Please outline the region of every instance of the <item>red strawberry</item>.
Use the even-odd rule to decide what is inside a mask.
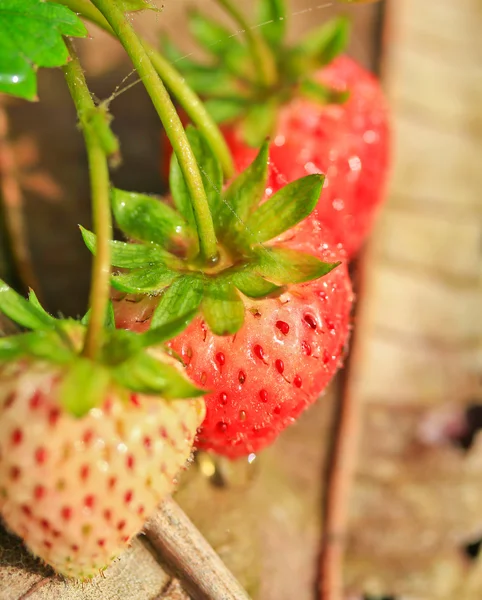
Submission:
[[[347,56],[336,57],[342,50],[348,38],[348,23],[341,17],[309,35],[298,45],[289,48],[282,44],[286,15],[271,10],[282,11],[282,4],[262,0],[262,22],[266,24],[252,32],[264,45],[266,58],[270,58],[273,81],[259,81],[256,61],[237,36],[233,36],[218,24],[196,12],[190,16],[190,25],[196,39],[213,57],[212,64],[199,65],[187,60],[167,40],[163,47],[190,84],[204,97],[214,117],[223,125],[222,129],[238,170],[243,171],[256,155],[256,148],[268,134],[271,139],[270,151],[271,169],[267,190],[270,194],[290,182],[310,173],[323,173],[327,177],[319,203],[312,216],[323,223],[333,232],[335,242],[343,244],[349,258],[355,255],[370,232],[378,209],[384,199],[389,161],[390,132],[387,105],[379,83],[375,77]],[[217,35],[216,45],[210,35]]]
[[[200,445],[231,457],[241,456],[265,447],[308,406],[315,401],[338,369],[348,335],[352,291],[343,255],[330,240],[330,233],[317,220],[303,220],[313,211],[321,191],[323,176],[310,175],[289,184],[267,198],[265,193],[268,170],[268,143],[264,144],[252,164],[223,190],[221,170],[204,138],[195,129],[188,129],[187,133],[203,174],[217,240],[218,262],[208,262],[183,240],[191,239],[190,224],[193,220],[190,198],[176,158],[171,167],[172,200],[166,203],[142,194],[113,190],[112,203],[118,226],[134,243],[112,242],[112,263],[123,270],[113,275],[112,285],[123,294],[113,296],[116,326],[149,335],[168,320],[189,313],[193,321],[184,332],[171,340],[170,347],[187,363],[187,374],[212,392],[207,395],[207,416],[201,434]],[[84,230],[84,241],[95,252],[96,236]],[[175,237],[177,250],[169,250]],[[179,248],[186,248],[186,255],[179,255]]]
[[[275,191],[289,182],[311,173],[324,173],[326,177],[319,203],[312,215],[330,229],[336,241],[342,244],[350,258],[358,251],[371,230],[377,210],[384,198],[389,160],[389,129],[387,107],[378,80],[349,57],[344,56],[336,59],[328,66],[316,74],[316,80],[341,92],[348,91],[350,95],[346,103],[324,104],[302,97],[295,97],[281,107],[270,145],[270,175],[268,189]],[[222,128],[238,169],[243,170],[252,160],[257,151],[244,142],[240,126],[236,122]]]
[[[59,391],[64,375],[62,368],[44,362],[24,361],[4,364],[0,369],[0,511],[7,527],[23,539],[31,551],[64,575],[84,579],[96,575],[110,563],[140,530],[161,499],[173,490],[175,478],[190,456],[194,437],[204,415],[203,400],[168,401],[140,394],[133,394],[129,403],[124,401],[115,388],[108,391],[105,402],[79,419],[66,413],[59,400]]]
[[[346,264],[341,264],[322,279],[290,286],[280,297],[260,300],[243,298],[246,315],[244,326],[235,335],[222,337],[213,335],[202,318],[197,318],[169,344],[182,358],[187,366],[186,371],[193,381],[212,391],[205,398],[207,414],[199,435],[198,446],[234,458],[262,449],[269,444],[310,405],[316,400],[341,365],[349,330],[349,319],[352,295]],[[324,261],[333,262],[340,259],[340,253],[329,240],[329,234],[323,225],[313,220],[299,225],[282,244],[283,248],[310,253]],[[148,328],[157,300],[146,298],[136,302],[134,298],[117,296],[114,306],[117,326],[142,331]],[[326,243],[320,244],[317,239],[324,239]]]

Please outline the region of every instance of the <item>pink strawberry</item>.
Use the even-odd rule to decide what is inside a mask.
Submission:
[[[90,578],[106,567],[128,544],[165,495],[172,491],[176,476],[190,457],[197,429],[205,415],[203,399],[193,399],[202,392],[187,381],[179,362],[160,350],[148,349],[151,344],[159,344],[186,326],[185,318],[143,336],[106,327],[96,361],[78,355],[85,335],[85,326],[77,321],[55,319],[43,310],[34,294],[26,301],[0,280],[0,310],[20,324],[34,331],[0,339],[0,513],[7,527],[22,538],[31,551],[63,575],[83,579]]]
[[[127,404],[115,388],[109,390],[103,403],[79,419],[66,413],[59,401],[58,394],[63,378],[63,369],[47,363],[24,360],[2,365],[0,371],[0,511],[8,528],[22,538],[32,552],[66,576],[84,579],[96,575],[114,559],[140,530],[161,499],[173,490],[175,478],[190,456],[196,431],[204,416],[203,400],[168,401],[140,394],[133,394]]]

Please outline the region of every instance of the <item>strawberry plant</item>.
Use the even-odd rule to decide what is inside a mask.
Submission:
[[[283,0],[259,2],[255,21],[264,25],[255,29],[231,0],[219,0],[245,36],[245,43],[221,24],[193,9],[189,16],[189,27],[194,38],[208,56],[208,62],[197,62],[180,50],[167,37],[163,39],[162,48],[184,75],[193,88],[206,100],[206,107],[221,127],[237,167],[241,171],[251,162],[256,153],[256,148],[266,136],[271,136],[270,155],[270,175],[267,187],[271,194],[289,182],[311,173],[323,173],[326,177],[324,188],[313,216],[331,230],[337,243],[341,243],[350,258],[355,255],[371,230],[377,210],[383,201],[389,160],[389,126],[386,102],[377,79],[352,59],[342,54],[349,38],[349,21],[344,17],[340,17],[311,32],[300,43],[290,46],[285,43],[288,14]]]
[[[33,290],[27,300],[0,280],[0,311],[26,331],[0,340],[0,512],[7,526],[24,539],[29,549],[64,575],[86,579],[105,567],[136,535],[161,499],[172,491],[176,475],[187,463],[194,445],[234,458],[262,449],[319,397],[340,367],[349,335],[352,293],[342,241],[351,254],[365,235],[379,191],[367,191],[340,167],[340,181],[348,186],[341,199],[350,218],[341,225],[324,203],[323,186],[334,187],[333,175],[313,156],[313,173],[299,168],[297,153],[306,158],[306,147],[316,145],[317,156],[359,157],[367,180],[373,166],[373,186],[379,186],[385,167],[385,115],[374,83],[344,58],[313,76],[313,68],[328,65],[341,48],[347,25],[341,20],[293,49],[283,49],[285,11],[280,0],[262,0],[261,18],[272,21],[261,36],[253,32],[228,0],[218,0],[245,28],[247,45],[225,40],[217,25],[197,14],[192,21],[197,38],[208,46],[217,35],[216,62],[206,67],[182,60],[187,78],[173,67],[176,51],[167,43],[163,55],[139,37],[129,19],[128,12],[155,9],[147,0],[4,0],[0,7],[0,91],[27,100],[37,100],[36,70],[41,67],[61,67],[83,132],[89,165],[94,232],[80,228],[85,244],[94,255],[88,312],[82,320],[54,318],[43,309]],[[151,99],[173,150],[167,198],[112,187],[109,170],[118,167],[122,149],[110,126],[111,117],[106,104],[94,102],[71,38],[88,35],[83,20],[96,24],[121,42]],[[292,122],[294,105],[317,120],[317,133],[310,133],[307,118],[298,127],[305,140],[301,144]],[[334,113],[333,132],[321,143],[321,121]],[[170,96],[175,97],[195,127],[185,129]],[[370,144],[366,133],[380,135],[375,154],[361,156]],[[295,148],[277,156],[280,135]],[[112,240],[112,213],[124,239]],[[237,96],[228,98],[216,91],[231,85]],[[214,121],[233,121],[221,132]],[[196,93],[212,97],[204,107]],[[347,85],[353,97],[345,102],[345,89]],[[354,209],[356,195],[362,208]]]

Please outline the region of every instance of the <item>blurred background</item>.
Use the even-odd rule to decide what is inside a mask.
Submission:
[[[355,481],[349,500],[347,552],[344,571],[347,600],[481,600],[482,592],[482,439],[478,432],[482,424],[482,165],[482,5],[480,0],[389,0],[356,6],[316,0],[291,0],[290,36],[299,40],[306,31],[341,10],[353,17],[354,29],[349,53],[380,76],[391,105],[394,134],[392,170],[388,201],[380,216],[373,239],[352,267],[359,295],[354,324],[357,332],[347,370],[315,407],[252,464],[221,465],[221,476],[213,482],[206,464],[190,471],[177,499],[253,597],[262,600],[307,600],[315,598],[329,451],[340,396],[350,394],[357,406],[362,434]],[[83,145],[60,70],[41,71],[38,104],[2,99],[7,118],[0,121],[9,147],[1,166],[20,182],[22,196],[3,191],[0,276],[20,287],[34,283],[51,311],[75,316],[83,312],[87,299],[90,259],[78,233],[77,224],[90,225],[88,179]],[[113,176],[116,186],[157,194],[163,190],[159,168],[161,124],[140,84],[112,100],[113,126],[122,143],[123,166]],[[101,100],[136,79],[121,47],[91,26],[92,39],[78,42],[91,88]],[[193,5],[224,19],[211,0],[164,0],[163,12],[132,17],[137,27],[155,45],[161,31],[169,31],[188,53],[194,50],[187,33],[184,10]],[[0,542],[0,562],[21,577],[29,570],[5,540]],[[108,595],[94,582],[95,598],[126,598],[114,582]],[[159,598],[148,584],[136,590],[134,598]],[[119,571],[119,587],[131,571]],[[240,3],[248,12],[253,1]]]

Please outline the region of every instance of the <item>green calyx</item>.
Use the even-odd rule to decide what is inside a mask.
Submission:
[[[327,65],[346,48],[351,25],[346,17],[337,17],[309,34],[297,45],[289,46],[285,43],[287,14],[284,0],[258,0],[257,18],[250,32],[250,38],[260,37],[263,46],[270,54],[270,64],[274,64],[276,73],[271,82],[261,82],[258,76],[259,60],[253,53],[249,43],[245,43],[240,35],[197,11],[190,11],[189,24],[192,35],[208,56],[208,62],[197,62],[187,57],[165,36],[161,41],[162,50],[167,57],[185,77],[190,86],[206,100],[206,107],[216,121],[222,123],[238,120],[242,123],[242,133],[247,144],[256,147],[274,130],[278,108],[295,96],[304,96],[324,104],[344,102],[348,97],[348,92],[335,90],[314,79],[312,75],[320,68]]]
[[[0,279],[0,311],[19,325],[30,330],[16,335],[0,338],[0,363],[29,358],[48,362],[61,367],[64,373],[60,394],[60,402],[65,410],[76,417],[81,417],[104,401],[109,390],[128,396],[127,391],[159,396],[168,400],[195,397],[206,393],[191,384],[173,365],[154,357],[148,350],[152,346],[157,346],[177,335],[185,328],[192,316],[186,312],[177,318],[167,321],[161,326],[151,328],[149,332],[140,334],[115,329],[112,303],[106,316],[104,342],[97,360],[93,361],[80,355],[89,317],[89,313],[80,321],[69,319],[56,319],[45,311],[32,290],[27,301]]]
[[[125,293],[158,297],[158,303],[152,319],[151,331],[178,319],[183,315],[200,313],[215,335],[228,335],[236,333],[244,323],[245,307],[242,296],[257,299],[281,293],[286,285],[318,279],[336,267],[338,263],[325,263],[310,255],[285,248],[278,238],[308,216],[318,202],[324,179],[322,175],[310,175],[289,184],[263,203],[268,173],[268,142],[264,143],[252,164],[223,191],[221,169],[205,140],[196,129],[188,127],[187,134],[202,173],[217,237],[220,260],[214,265],[202,264],[190,245],[190,232],[195,226],[187,188],[175,156],[171,164],[170,183],[174,208],[157,199],[140,194],[113,190],[113,208],[119,227],[132,242],[111,241],[112,265],[117,269],[112,275],[112,287]],[[96,236],[83,228],[82,235],[87,246],[94,254],[96,250]]]

